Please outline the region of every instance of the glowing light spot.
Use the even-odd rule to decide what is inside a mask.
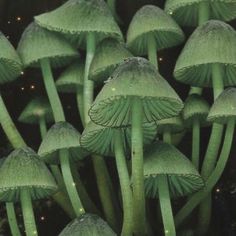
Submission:
[[[112,91],[115,91],[116,89],[117,88],[112,88]]]
[[[11,21],[6,22],[9,24],[11,24]]]
[[[218,189],[217,187],[216,192],[218,192],[219,194],[220,190],[219,187]]]
[[[21,87],[21,89],[23,92],[25,88],[23,87]]]
[[[160,56],[159,61],[163,61],[163,58],[161,57]]]
[[[171,15],[174,13],[171,11],[168,13]]]
[[[43,217],[42,215],[40,218],[41,221],[44,221],[45,219],[44,215]]]
[[[16,19],[17,21],[21,21],[22,19],[19,15]]]
[[[35,85],[31,85],[30,88],[30,89],[34,90],[32,89],[35,89]]]
[[[84,212],[84,209],[82,208],[81,207],[79,211],[81,212]]]
[[[21,75],[24,75],[24,73],[25,72],[21,71]]]
[[[77,185],[73,182],[72,185],[73,186]]]

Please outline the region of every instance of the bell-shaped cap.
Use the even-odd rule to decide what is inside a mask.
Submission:
[[[84,63],[80,63],[76,62],[70,66],[61,74],[56,82],[56,86],[58,91],[64,93],[76,93],[79,88],[82,90],[83,89],[84,71]]]
[[[122,39],[122,34],[112,15],[111,11],[107,5],[104,0],[70,0],[65,3],[53,11],[36,16],[35,19],[36,23],[43,27],[48,29],[54,31],[60,32],[66,35],[69,40],[77,45],[84,45],[86,41],[86,35],[89,33],[94,33],[96,36],[96,41],[98,42],[105,38],[110,37],[120,39]]]
[[[0,32],[0,84],[2,84],[15,80],[20,74],[22,70],[22,65],[19,57],[14,48],[8,40],[3,34],[4,33]]]
[[[145,157],[144,164],[145,192],[146,196],[153,198],[158,197],[158,187],[157,180],[158,176],[164,175],[167,177],[169,185],[170,196],[174,198],[189,195],[196,191],[197,191],[204,187],[203,181],[200,175],[189,159],[188,159],[177,149],[173,146],[169,144],[160,141],[151,145],[150,149],[146,152]]]
[[[64,37],[57,33],[53,32],[47,30],[42,28],[33,22],[27,27],[23,33],[19,42],[17,50],[25,67],[39,67],[41,63],[39,63],[41,59],[49,59],[52,67],[57,67],[64,66],[68,64],[72,61],[79,56],[77,50],[68,43]]]
[[[131,109],[134,98],[138,99],[142,105],[143,109],[143,123],[147,123],[166,118],[178,115],[183,107],[182,101],[176,93],[157,71],[155,66],[145,59],[138,57],[133,57],[120,64],[106,83],[96,98],[89,111],[90,119],[99,125],[117,127],[126,126],[131,124]]]
[[[21,189],[28,189],[30,193],[32,199],[40,199],[51,195],[57,190],[57,186],[53,177],[43,161],[39,157],[30,147],[25,147],[14,150],[6,159],[2,165],[0,169],[0,201],[13,202],[19,201]]]
[[[60,236],[117,236],[106,222],[98,216],[93,214],[89,214],[87,213],[85,214],[80,216],[80,217],[73,220],[65,227],[59,235]]]
[[[38,153],[43,160],[48,163],[55,164],[59,163],[59,156],[58,152],[63,149],[68,149],[70,153],[70,157],[73,158],[74,161],[83,159],[87,154],[87,153],[84,149],[80,147],[80,133],[70,124],[66,122],[58,122],[52,126],[48,131],[43,140],[39,148]]]
[[[51,107],[47,99],[43,97],[39,97],[35,98],[28,103],[20,115],[18,119],[21,122],[29,124],[38,124],[40,120],[41,119],[45,119],[46,122],[50,122],[54,121],[52,112]]]
[[[116,133],[120,131],[122,133],[123,147],[125,152],[128,153],[131,149],[131,129],[130,127],[126,127],[117,129],[116,128],[106,127],[98,125],[91,121],[90,121],[86,127],[85,128],[81,136],[81,147],[82,147],[92,153],[93,153],[106,156],[114,156],[114,152],[115,138]],[[143,135],[144,145],[150,144],[155,138],[156,136],[156,125],[153,121],[153,123],[148,123],[143,125]]]
[[[231,119],[236,119],[236,88],[229,88],[225,90],[217,97],[217,98],[211,108],[208,115],[207,120],[211,122],[217,122],[215,123],[225,124]]]
[[[213,85],[211,80],[212,74],[212,65],[218,63],[221,67],[224,72],[224,76],[222,78],[225,86],[236,85],[236,43],[235,45],[236,37],[236,31],[229,25],[223,22],[216,20],[211,20],[198,27],[190,37],[183,49],[177,61],[174,72],[174,75],[177,80],[197,87],[208,87]]]
[[[89,75],[89,79],[90,79],[96,82],[103,82],[108,79],[119,63],[123,62],[126,58],[132,57],[131,51],[130,53],[126,48],[124,44],[114,39],[108,38],[109,39],[104,39],[97,47],[95,54],[90,67]]]
[[[228,21],[232,20],[236,18],[236,1],[234,0],[166,0],[165,7],[165,11],[173,17],[180,25],[189,26],[197,26],[199,21],[199,10],[200,4],[208,4],[209,14],[209,19],[215,19],[224,21]]]
[[[167,131],[174,134],[174,133],[178,133],[183,131],[184,130],[184,126],[183,121],[181,115],[165,119],[159,120],[156,122],[157,128],[157,132],[158,134],[162,134]]]
[[[182,113],[183,118],[186,126],[192,126],[192,125],[195,119],[196,120],[202,125],[205,125],[206,123],[206,119],[208,115],[210,108],[210,107],[207,101],[201,96],[197,94],[192,94],[186,99]]]
[[[168,48],[179,44],[183,42],[185,38],[183,31],[181,29],[173,19],[161,9],[159,7],[151,5],[146,5],[136,12],[129,26],[127,34],[127,44],[131,51],[136,55],[146,55],[148,51],[148,38],[150,34],[155,38],[157,50]]]

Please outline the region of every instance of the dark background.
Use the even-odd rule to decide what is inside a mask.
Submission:
[[[21,112],[28,102],[34,97],[40,95],[46,95],[45,92],[40,71],[28,69],[14,82],[0,87],[1,92],[8,109],[21,133],[25,139],[29,146],[37,150],[40,143],[40,137],[38,127],[22,124],[16,121]],[[214,197],[214,203],[213,221],[211,229],[211,235],[236,235],[236,161],[235,157],[236,149],[233,144],[230,160],[223,176],[216,188],[219,192],[215,190]],[[0,0],[0,30],[8,37],[12,44],[16,47],[22,33],[27,25],[33,20],[33,16],[54,9],[60,5],[65,1],[57,0]],[[59,208],[50,199],[35,203],[36,209],[36,219],[39,226],[39,235],[50,236],[57,235],[69,220]],[[159,52],[159,59],[161,56],[160,67],[160,72],[176,90],[183,100],[187,97],[189,86],[184,85],[177,82],[173,79],[172,74],[176,60],[183,46],[184,45]],[[117,0],[117,10],[123,22],[120,29],[125,33],[134,13],[142,6],[146,4],[153,4],[163,8],[164,4],[163,0],[154,1],[142,0]],[[65,110],[67,121],[70,122],[82,132],[75,99],[73,95],[68,95],[62,94],[61,97]],[[92,174],[86,175],[88,169],[90,174],[91,164],[87,161],[82,171],[82,177],[93,197],[96,198],[96,190],[91,189]],[[7,155],[11,149],[2,130],[0,132],[0,153],[1,157]],[[180,145],[180,149],[188,156],[191,152],[191,134],[187,134]],[[210,129],[205,127],[202,131],[201,146],[202,157],[203,156],[208,140]],[[211,89],[205,89],[204,96],[211,104],[212,100],[212,93]],[[114,164],[110,159],[108,162],[112,175],[116,176]],[[16,209],[21,227],[23,227],[22,220],[22,216],[19,208]],[[184,31],[188,37],[194,29],[192,28],[183,28]],[[9,229],[5,223],[3,235],[9,235]],[[3,204],[0,208],[1,217],[5,215]],[[191,227],[191,222],[183,226],[186,228]],[[236,21],[230,23],[235,29],[236,25]],[[55,71],[55,79],[61,71]]]

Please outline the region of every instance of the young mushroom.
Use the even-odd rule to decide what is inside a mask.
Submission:
[[[31,148],[26,147],[22,148],[19,148],[13,151],[6,159],[2,165],[0,169],[0,201],[9,202],[16,202],[20,201],[22,209],[25,228],[26,234],[28,236],[38,235],[36,226],[35,221],[32,204],[32,200],[35,200],[47,197],[51,195],[56,192],[57,186],[51,174],[44,163],[34,151]]]
[[[144,173],[145,193],[147,197],[154,198],[159,198],[160,205],[164,227],[164,231],[165,235],[176,236],[174,221],[170,199],[189,195],[199,190],[204,187],[203,181],[200,175],[190,161],[179,151],[173,146],[169,144],[165,143],[159,141],[154,144],[153,143],[145,154],[144,165]]]
[[[152,63],[158,68],[157,54],[156,53],[157,51],[177,45],[183,42],[185,38],[183,31],[181,29],[173,19],[161,9],[159,7],[151,5],[146,5],[136,12],[129,26],[127,33],[127,45],[131,52],[138,56],[147,55],[151,63]]]

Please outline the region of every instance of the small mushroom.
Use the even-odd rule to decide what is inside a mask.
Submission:
[[[173,146],[169,144],[161,142],[156,142],[158,143],[152,144],[145,155],[144,166],[144,173],[145,193],[147,197],[154,198],[159,198],[162,215],[163,222],[165,235],[169,235],[176,236],[174,222],[170,199],[179,197],[183,196],[187,196],[203,188],[204,186],[203,180],[195,168],[189,160],[179,151]]]
[[[32,206],[32,200],[44,198],[49,196],[56,192],[57,186],[51,174],[44,163],[34,151],[31,148],[25,147],[14,150],[6,159],[2,165],[0,169],[0,200],[6,202],[16,202],[20,201],[21,203],[26,234],[27,236],[38,235]]]
[[[172,47],[179,44],[183,42],[185,38],[183,31],[181,29],[173,19],[161,9],[159,7],[151,5],[146,5],[137,11],[132,20],[129,26],[127,33],[127,45],[134,54],[140,56],[144,55],[148,55],[150,62],[154,64],[158,69],[158,64],[156,52],[162,49]]]

